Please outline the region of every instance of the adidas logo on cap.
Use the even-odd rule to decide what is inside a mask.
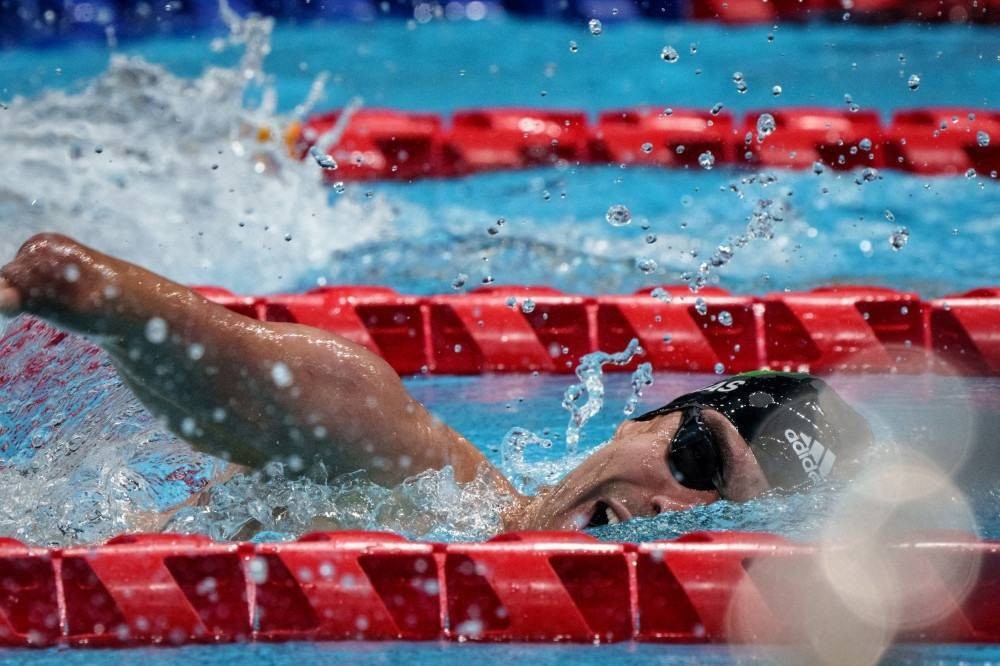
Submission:
[[[785,432],[785,437],[798,457],[801,464],[808,477],[815,483],[820,483],[828,476],[833,467],[836,457],[834,453],[817,440],[805,433],[797,432],[788,428]]]

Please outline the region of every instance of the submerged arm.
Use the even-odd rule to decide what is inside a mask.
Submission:
[[[61,235],[45,234],[30,238],[12,262],[0,270],[0,310],[33,312],[71,330],[96,335],[138,397],[176,433],[203,451],[258,469],[274,459],[289,462],[292,473],[321,461],[332,475],[364,469],[375,482],[389,486],[423,470],[453,465],[458,481],[470,481],[486,458],[463,437],[436,419],[408,393],[391,366],[365,348],[336,335],[300,325],[255,321],[214,304],[187,288],[127,262],[104,255]]]

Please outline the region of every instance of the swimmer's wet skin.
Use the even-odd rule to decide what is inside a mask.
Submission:
[[[482,475],[516,500],[504,517],[504,528],[573,530],[619,522],[720,500],[745,501],[771,489],[788,491],[851,472],[872,438],[864,419],[819,379],[803,374],[756,372],[731,377],[621,424],[612,438],[557,484],[532,497],[522,496],[473,444],[434,417],[407,392],[396,373],[374,353],[335,334],[294,324],[255,321],[214,304],[187,288],[127,262],[103,254],[56,233],[29,238],[12,262],[0,269],[0,311],[34,313],[70,330],[96,336],[138,398],[176,433],[197,448],[245,468],[262,469],[269,461],[299,458],[303,474],[320,465],[331,477],[363,469],[375,483],[391,487],[422,471],[452,466],[460,483]]]

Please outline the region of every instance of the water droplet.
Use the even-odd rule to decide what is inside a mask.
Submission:
[[[815,161],[813,164],[813,172],[818,175],[823,173],[825,169],[824,165],[819,161]]]
[[[715,374],[720,375],[724,373],[725,371],[725,366],[720,362],[715,364],[714,369]]]
[[[965,174],[964,174],[966,178],[971,179],[975,178],[977,174],[976,170],[974,168],[970,168],[966,170]]]
[[[672,300],[672,296],[666,290],[661,287],[656,287],[650,292],[650,296],[664,303],[670,303]]]
[[[606,221],[613,226],[618,227],[628,225],[632,219],[631,213],[627,207],[621,204],[617,204],[609,207],[605,216]]]
[[[707,304],[703,298],[698,297],[695,302],[695,309],[698,314],[703,316],[707,314],[708,310]]]
[[[284,363],[279,361],[274,364],[271,369],[271,377],[276,386],[280,388],[286,388],[292,385],[293,381],[293,376],[288,366]]]
[[[872,182],[880,178],[878,170],[872,167],[865,167],[855,179],[855,183],[859,185],[868,182]]]
[[[343,194],[345,191],[345,185],[343,181],[337,181],[333,183],[333,187],[334,191],[338,194]]]
[[[738,71],[733,74],[732,78],[735,85],[736,89],[739,94],[743,94],[747,92],[748,88],[742,73]]]
[[[521,308],[522,312],[527,313],[532,313],[535,309],[536,305],[532,298],[527,298],[521,303]]]
[[[724,106],[721,102],[717,102],[710,110],[711,115],[716,116],[723,110]]]
[[[590,33],[594,36],[600,36],[603,31],[603,27],[602,23],[599,19],[593,18],[588,22],[588,26]]]
[[[782,86],[778,85],[776,85],[772,87],[772,95],[776,97],[780,96],[782,94],[783,90]]]
[[[452,280],[451,285],[453,289],[458,290],[462,289],[466,284],[468,280],[469,276],[464,273],[460,273]]]
[[[733,318],[730,312],[724,310],[719,312],[717,319],[722,326],[728,327],[732,326],[733,322]]]
[[[642,144],[641,148],[642,152],[648,154],[652,152],[654,147],[653,148],[653,144],[649,142],[646,142]]]
[[[571,40],[569,43],[569,49],[571,53],[577,53],[579,49],[578,45],[575,41]]]
[[[641,273],[650,274],[656,271],[658,267],[657,263],[654,259],[648,258],[644,258],[636,260],[636,266]]]
[[[859,141],[858,146],[861,150],[866,151],[870,151],[872,147],[872,142],[869,138],[864,138]]]
[[[669,45],[667,45],[662,48],[660,55],[661,59],[669,63],[676,63],[679,59],[679,55],[675,48]]]
[[[333,158],[333,157],[321,151],[318,147],[314,145],[309,149],[309,153],[320,167],[327,170],[334,170],[338,168],[337,162]]]
[[[645,242],[648,244],[654,244],[657,240],[657,238],[656,234],[650,233],[645,236]]]
[[[911,91],[915,91],[919,88],[921,81],[920,76],[916,74],[911,74],[908,79],[907,83],[908,87]]]
[[[287,232],[284,236],[284,240],[287,242],[290,242],[293,238],[292,234],[288,233]]]
[[[267,560],[261,557],[252,557],[249,563],[249,576],[255,584],[262,585],[266,583],[268,579],[268,564]]]
[[[197,430],[197,426],[195,420],[189,416],[182,419],[180,426],[182,434],[186,437],[191,437],[195,435]]]
[[[768,113],[762,113],[758,118],[756,123],[757,137],[757,142],[763,142],[764,139],[775,131],[776,127],[776,123],[772,114]]]
[[[893,251],[899,251],[904,248],[907,244],[909,236],[909,230],[905,227],[897,227],[889,237],[890,248],[891,247]]]
[[[884,216],[887,221],[891,222],[895,222],[895,216],[894,214],[891,210],[887,209],[884,212]]]
[[[977,131],[976,138],[978,146],[983,147],[989,147],[991,138],[987,132],[981,130]]]
[[[713,154],[709,151],[705,151],[699,155],[698,160],[699,165],[703,168],[707,170],[711,170],[715,163],[715,158]]]
[[[80,272],[79,267],[74,264],[70,264],[65,267],[63,273],[65,278],[68,282],[73,283],[77,282],[80,276]]]
[[[865,239],[859,242],[859,248],[862,253],[869,256],[872,252],[872,244],[870,240]]]
[[[145,336],[150,343],[157,344],[161,344],[167,339],[168,331],[168,326],[164,319],[157,317],[153,317],[146,322],[145,329]]]

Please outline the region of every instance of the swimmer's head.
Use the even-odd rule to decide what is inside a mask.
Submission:
[[[668,462],[672,473],[683,485],[707,490],[715,486],[714,476],[723,471],[723,465],[715,439],[702,418],[703,411],[709,408],[720,413],[732,423],[753,453],[771,487],[789,490],[821,482],[834,472],[856,460],[858,451],[867,448],[872,438],[866,421],[821,379],[800,373],[756,372],[736,376],[676,399],[667,405],[638,417],[640,422],[673,412],[682,411],[682,420],[673,440]]]
[[[676,510],[723,499],[743,502],[771,489],[792,491],[823,482],[833,476],[850,474],[857,467],[859,456],[872,442],[867,422],[822,380],[805,374],[758,372],[739,375],[678,398],[667,405],[622,424],[610,442],[600,448],[558,484],[539,495],[513,529],[578,529]]]

